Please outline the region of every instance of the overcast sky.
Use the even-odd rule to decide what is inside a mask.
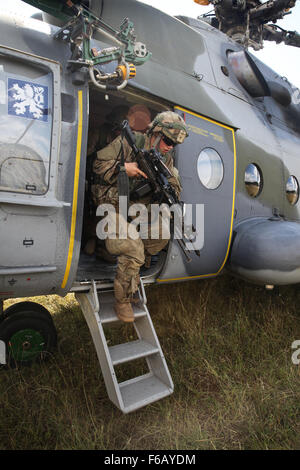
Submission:
[[[280,75],[285,77],[300,89],[300,48],[278,44],[266,41],[263,51],[255,52],[250,48],[250,52],[254,53],[257,57],[268,65]],[[200,15],[212,9],[212,6],[203,7],[191,0],[143,0],[143,3],[150,5],[171,15],[181,15],[190,16],[196,18]],[[287,30],[300,31],[300,0],[297,0],[296,5],[292,10],[292,13],[286,16],[283,20],[279,20],[277,24]],[[0,11],[16,11],[25,15],[29,15],[37,10],[20,0],[0,0]]]

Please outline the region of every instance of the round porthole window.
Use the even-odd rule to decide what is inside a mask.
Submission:
[[[197,167],[198,176],[202,184],[208,189],[215,189],[219,187],[223,179],[224,171],[223,161],[217,151],[212,148],[204,148],[200,153],[198,158]]]
[[[299,198],[299,184],[297,180],[294,176],[290,176],[287,181],[286,186],[286,195],[288,200],[291,205],[295,205],[297,202]]]
[[[254,198],[258,196],[260,193],[262,189],[262,175],[260,170],[258,166],[252,163],[247,166],[247,167],[245,171],[245,177],[244,181],[245,183],[246,189],[249,195],[250,196]]]

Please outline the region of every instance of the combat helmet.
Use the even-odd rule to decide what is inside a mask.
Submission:
[[[148,134],[158,133],[162,133],[173,141],[178,144],[183,143],[184,140],[188,135],[187,127],[182,117],[176,113],[171,111],[166,111],[158,114],[153,121],[149,124]]]

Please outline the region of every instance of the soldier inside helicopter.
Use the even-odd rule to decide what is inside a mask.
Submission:
[[[96,189],[99,185],[99,176],[93,170],[93,165],[97,152],[115,139],[120,133],[120,125],[126,118],[131,129],[141,133],[145,132],[148,126],[157,114],[170,109],[167,103],[161,103],[135,96],[126,96],[126,93],[115,95],[111,94],[108,101],[103,93],[91,89],[90,98],[90,112],[87,154],[86,184],[84,214],[82,234],[81,253],[77,275],[77,280],[102,279],[111,279],[116,269],[117,258],[107,251],[104,241],[99,239],[96,234],[96,226],[100,219],[96,214],[97,204],[95,196]],[[153,256],[147,267],[141,268],[149,274],[159,272],[166,256],[166,248],[156,256]]]

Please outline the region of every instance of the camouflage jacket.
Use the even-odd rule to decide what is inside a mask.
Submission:
[[[116,139],[103,149],[97,152],[97,155],[93,165],[93,170],[96,175],[99,175],[99,183],[92,185],[92,192],[95,205],[97,206],[104,203],[109,203],[117,207],[118,203],[117,174],[117,164],[120,163],[121,157],[121,136],[118,136]],[[168,179],[179,198],[181,187],[178,171],[173,165],[173,160],[172,153],[168,152],[164,157],[164,162],[172,174],[173,176]],[[136,161],[135,156],[131,148],[126,139],[123,139],[123,144],[124,158],[125,162],[132,162]],[[142,148],[149,150],[150,148],[150,137],[137,132],[135,134],[137,139],[137,145],[140,149],[141,147],[138,143],[140,141],[144,142]],[[135,178],[130,178],[130,187],[133,187],[139,180]],[[150,202],[149,197],[144,200],[138,201],[146,204]]]

